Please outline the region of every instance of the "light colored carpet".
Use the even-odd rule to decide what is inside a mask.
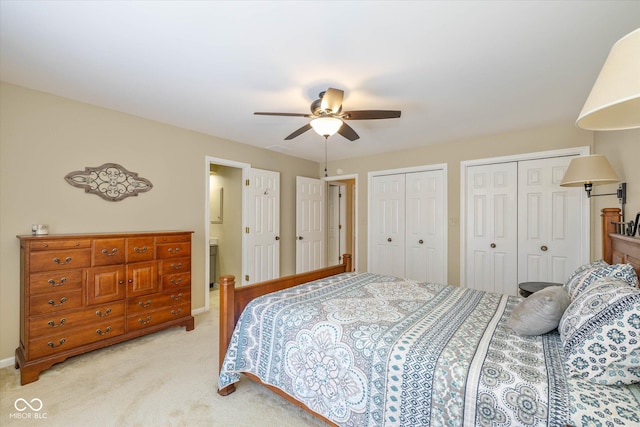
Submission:
[[[238,382],[236,392],[226,397],[217,394],[218,358],[218,290],[211,292],[212,311],[196,316],[196,328],[186,333],[184,327],[170,329],[72,358],[41,373],[39,381],[20,387],[19,372],[12,367],[0,369],[0,425],[5,426],[159,426],[321,426],[325,424],[263,387],[246,378]],[[30,401],[35,398],[41,399],[43,406],[36,414],[45,419],[35,419],[36,413],[27,408],[22,414],[31,418],[17,419],[14,404],[18,398]]]

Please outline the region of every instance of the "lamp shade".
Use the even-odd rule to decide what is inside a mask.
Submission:
[[[640,127],[640,28],[622,38],[613,46],[605,63],[577,120],[576,125],[581,128],[589,130],[619,130],[636,128]]]
[[[340,119],[333,117],[321,117],[311,120],[310,124],[312,127],[319,135],[327,137],[327,138],[333,135],[339,130],[343,123]]]
[[[605,156],[600,154],[582,156],[572,159],[559,186],[582,186],[586,183],[595,185],[613,183],[619,181],[618,177],[613,168]]]

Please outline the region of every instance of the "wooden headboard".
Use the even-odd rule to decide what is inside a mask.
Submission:
[[[621,221],[620,208],[604,208],[601,215],[602,221],[603,260],[610,264],[624,263],[628,263],[632,265],[640,278],[640,238],[623,235],[615,233],[615,222]]]

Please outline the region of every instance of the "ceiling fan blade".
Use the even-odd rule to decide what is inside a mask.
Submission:
[[[288,140],[290,140],[294,138],[311,129],[311,125],[310,124],[306,124],[289,135],[285,138],[283,139]]]
[[[401,115],[401,111],[393,110],[361,110],[359,111],[353,111],[345,112],[342,118],[346,120],[359,120],[382,119],[399,118]]]
[[[359,139],[359,135],[357,134],[353,128],[346,123],[343,122],[342,126],[339,128],[338,133],[349,140],[352,141]]]
[[[254,115],[258,115],[279,116],[283,116],[304,117],[312,117],[314,116],[310,114],[298,113],[288,113],[268,112],[254,112]]]
[[[341,90],[332,88],[328,88],[325,92],[321,102],[321,109],[325,111],[330,111],[335,114],[339,113],[341,111],[344,92]]]

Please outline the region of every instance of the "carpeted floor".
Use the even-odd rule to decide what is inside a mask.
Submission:
[[[212,311],[196,316],[196,329],[187,333],[184,328],[174,328],[69,359],[41,373],[39,381],[20,387],[19,372],[12,367],[0,369],[0,425],[7,426],[195,426],[324,426],[321,422],[277,395],[245,378],[237,386],[236,392],[226,397],[217,394],[218,345],[218,290],[211,293]],[[25,408],[23,401],[31,402],[36,398],[42,400],[42,407],[38,412],[27,408],[21,412],[14,407]]]

